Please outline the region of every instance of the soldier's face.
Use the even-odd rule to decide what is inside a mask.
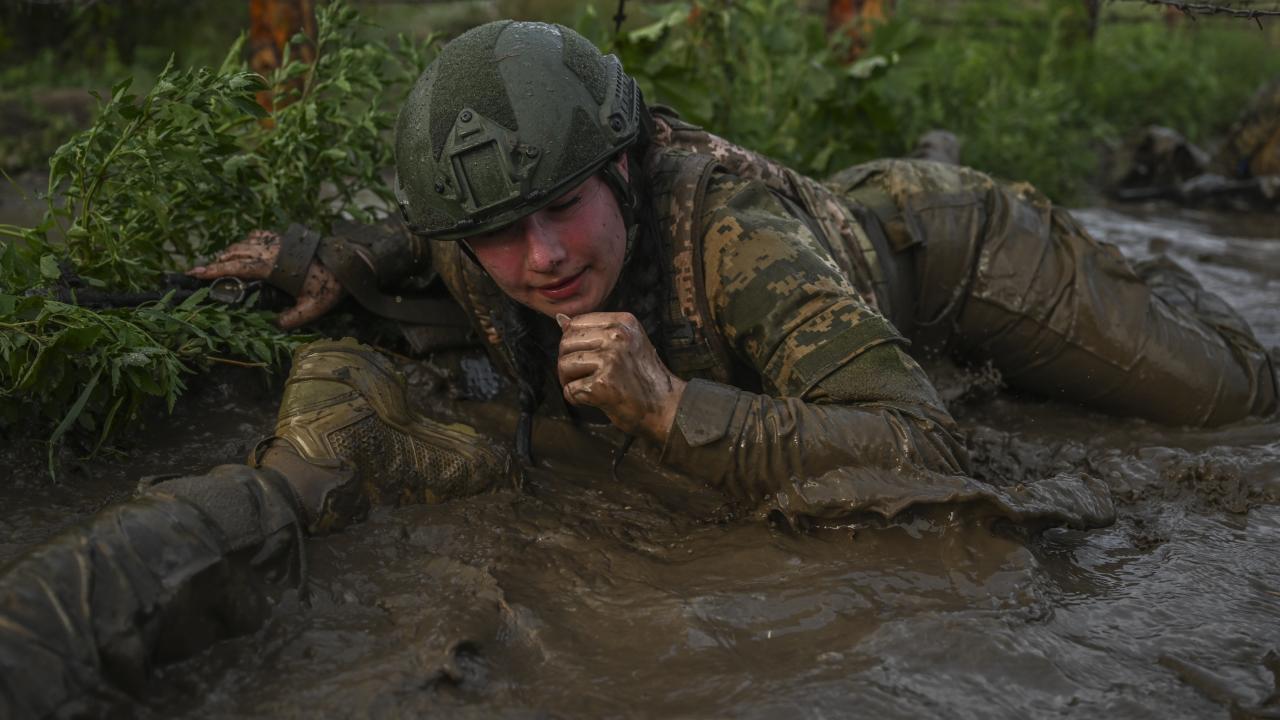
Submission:
[[[614,196],[606,182],[596,174],[584,183],[556,199],[552,204],[504,228],[466,239],[480,263],[503,292],[518,302],[548,317],[562,312],[571,317],[601,309],[617,282],[625,256],[626,240],[625,227]],[[626,175],[625,157],[619,166]]]

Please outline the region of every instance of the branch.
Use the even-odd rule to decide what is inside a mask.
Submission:
[[[622,24],[626,20],[625,7],[626,0],[619,0],[617,12],[615,14],[612,18],[615,22],[615,35],[620,33]]]
[[[1255,21],[1262,30],[1261,17],[1280,16],[1280,9],[1263,10],[1236,8],[1209,3],[1187,2],[1176,0],[1143,0],[1146,4],[1157,5],[1176,9],[1194,21],[1197,15],[1222,15],[1233,17],[1251,19]]]

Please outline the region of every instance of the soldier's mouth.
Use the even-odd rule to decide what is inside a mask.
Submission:
[[[538,293],[549,299],[560,300],[573,296],[578,292],[585,276],[586,267],[561,281],[535,288]]]

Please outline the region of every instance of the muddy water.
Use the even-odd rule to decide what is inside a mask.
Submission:
[[[1257,710],[1274,689],[1264,657],[1280,643],[1280,422],[1251,422],[1215,431],[1169,429],[981,391],[954,409],[970,437],[978,474],[1002,484],[1072,470],[1103,478],[1121,503],[1117,524],[1094,532],[1053,530],[1033,539],[1020,538],[959,511],[908,517],[888,527],[845,527],[797,537],[761,522],[723,522],[719,497],[679,478],[661,476],[629,456],[615,482],[599,441],[554,422],[539,422],[536,447],[544,461],[525,488],[437,506],[382,510],[357,529],[312,541],[310,598],[288,595],[262,630],[163,671],[142,713],[158,717],[399,716],[653,716],[836,717],[852,715],[978,717],[1212,717]],[[137,474],[188,471],[238,456],[271,424],[271,389],[244,390],[246,379],[223,375],[207,380],[197,399],[123,465],[95,466],[51,489],[27,472],[0,496],[0,561],[130,488]],[[1166,251],[1242,310],[1269,348],[1280,344],[1280,232],[1277,221],[1180,212],[1091,209],[1079,214],[1088,227],[1135,257]],[[480,411],[503,438],[511,421],[497,412],[423,398],[437,412]]]

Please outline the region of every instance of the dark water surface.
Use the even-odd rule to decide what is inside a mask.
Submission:
[[[999,395],[953,408],[970,437],[977,474],[1004,483],[1070,471],[1102,477],[1119,501],[1117,524],[1092,532],[1053,530],[1029,540],[998,532],[960,508],[905,519],[887,528],[848,526],[797,537],[759,521],[722,522],[719,497],[681,479],[662,477],[629,456],[618,483],[610,478],[608,448],[561,424],[540,421],[536,446],[546,465],[532,473],[526,488],[434,506],[382,510],[356,529],[311,541],[311,596],[305,604],[287,595],[263,629],[164,670],[143,713],[159,717],[571,716],[900,717],[1216,717],[1278,710],[1259,707],[1274,690],[1265,655],[1280,646],[1280,421],[1253,421],[1217,431],[1172,429]],[[277,388],[219,375],[128,460],[76,471],[54,488],[25,470],[0,489],[0,562],[109,501],[128,496],[139,474],[192,471],[240,457],[271,427]],[[1269,348],[1280,343],[1280,220],[1156,210],[1089,209],[1078,214],[1088,227],[1133,257],[1166,251],[1241,310]]]

